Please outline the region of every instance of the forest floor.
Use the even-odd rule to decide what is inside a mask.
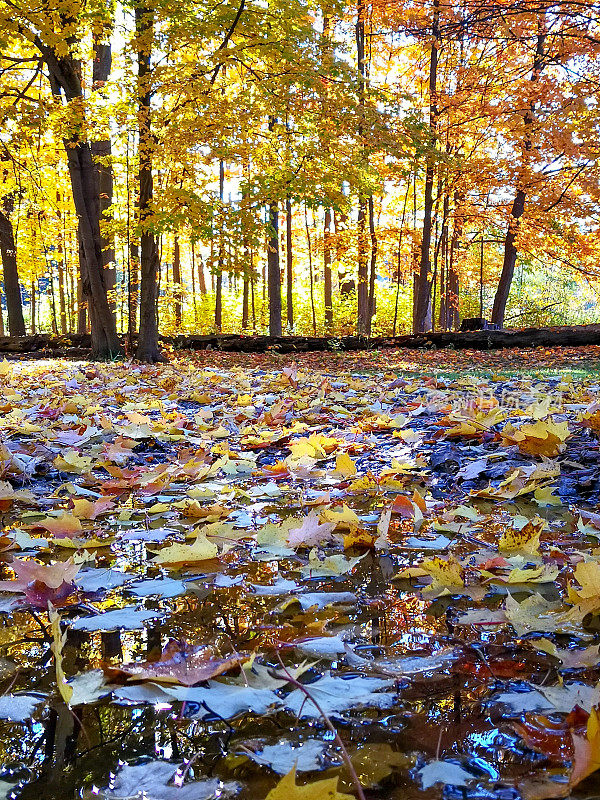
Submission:
[[[600,348],[483,351],[393,351],[283,355],[200,352],[180,354],[161,367],[51,360],[0,362],[0,510],[2,514],[0,604],[0,797],[53,800],[76,798],[175,800],[337,800],[362,793],[367,800],[584,798],[600,793],[600,500]]]

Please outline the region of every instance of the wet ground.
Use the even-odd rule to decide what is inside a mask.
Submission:
[[[203,353],[159,367],[53,362],[1,363],[0,507],[2,511],[0,627],[0,798],[153,798],[262,800],[296,762],[299,783],[339,775],[339,791],[354,792],[353,783],[323,713],[343,739],[367,798],[535,798],[600,795],[597,774],[574,782],[577,737],[585,739],[589,714],[600,701],[600,584],[598,560],[600,471],[597,352],[577,351],[571,359],[550,354],[522,358],[460,354],[306,355],[296,364],[278,356],[238,358]]]

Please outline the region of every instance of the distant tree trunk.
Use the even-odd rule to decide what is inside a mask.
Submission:
[[[282,336],[282,311],[281,288],[279,233],[279,210],[277,201],[271,201],[268,207],[267,265],[267,280],[269,315],[269,335],[274,336]],[[276,122],[275,117],[269,116],[269,132],[274,130]]]
[[[402,244],[404,227],[408,200],[409,193],[410,193],[411,184],[410,179],[407,182],[407,189],[404,199],[402,215],[400,225],[397,256],[397,266],[395,302],[392,336],[395,336],[397,331],[398,312],[401,281],[402,269]]]
[[[224,197],[224,182],[225,168],[224,161],[221,159],[219,163],[219,188],[220,210],[219,239],[217,269],[216,281],[215,304],[215,327],[217,331],[221,331],[222,325],[222,287],[224,263],[224,209],[223,205]]]
[[[151,130],[151,54],[154,37],[154,10],[141,3],[135,6],[136,43],[138,74],[138,106],[139,174],[138,221],[141,229],[140,238],[140,316],[139,333],[136,358],[144,362],[151,363],[162,362],[166,360],[160,352],[158,344],[158,289],[157,282],[160,260],[156,236],[150,228],[151,208],[153,197],[153,140]]]
[[[345,296],[349,295],[354,289],[354,284],[352,280],[348,279],[346,265],[342,262],[347,249],[344,239],[344,235],[347,229],[348,218],[346,213],[334,211],[334,222],[336,238],[336,261],[338,265],[338,287],[340,295]]]
[[[84,295],[82,276],[85,270],[85,256],[83,251],[83,247],[80,237],[78,233],[78,248],[79,270],[77,285],[77,325],[76,329],[78,334],[84,334],[87,330],[87,307]]]
[[[288,196],[286,200],[286,292],[286,301],[287,323],[290,331],[293,331],[294,325],[293,290],[293,259],[292,236],[292,207],[291,200]]]
[[[273,202],[268,207],[269,215],[269,229],[267,263],[267,281],[269,308],[269,335],[274,336],[282,336],[281,305],[281,288],[279,246],[279,212],[277,203]]]
[[[31,281],[30,295],[31,301],[30,300],[31,320],[31,331],[32,335],[36,335],[36,324],[37,320],[36,313],[37,310],[36,305],[36,284],[35,279]]]
[[[181,269],[180,252],[179,237],[175,235],[174,240],[173,263],[173,280],[175,296],[174,308],[175,316],[175,327],[179,333],[182,321],[182,302],[181,279]]]
[[[369,225],[371,248],[370,270],[369,279],[369,291],[368,304],[369,308],[368,319],[368,335],[371,336],[372,326],[372,320],[376,310],[376,304],[375,289],[378,246],[375,223],[373,196],[371,195],[368,202],[369,218]]]
[[[458,267],[457,262],[458,254],[462,239],[464,222],[464,217],[462,209],[462,205],[464,201],[464,196],[461,192],[456,191],[454,197],[454,218],[452,235],[450,243],[449,266],[448,270],[447,291],[447,297],[446,306],[448,310],[448,327],[452,329],[457,329],[460,325],[459,302],[459,296],[460,288]]]
[[[307,248],[309,272],[310,298],[311,306],[312,319],[313,335],[316,335],[316,313],[314,289],[314,278],[310,232],[308,220],[308,210],[306,201],[304,205],[305,219],[305,226],[307,241]]]
[[[190,244],[191,258],[191,266],[190,273],[191,271],[192,294],[194,317],[194,329],[197,329],[198,319],[197,297],[196,288],[196,273],[195,260],[194,245],[193,240]]]
[[[247,330],[249,325],[249,296],[250,282],[249,277],[246,271],[244,271],[243,280],[243,293],[242,316],[242,331]]]
[[[101,217],[103,221],[108,219],[113,200],[113,172],[111,160],[111,139],[91,141],[91,148],[96,170]],[[92,77],[94,90],[101,88],[109,79],[112,63],[112,52],[110,38],[103,42],[100,36],[96,35],[93,38],[93,64]],[[114,237],[112,234],[102,235],[102,249],[105,283],[111,310],[116,316],[116,279]],[[112,32],[107,31],[108,35]]]
[[[512,204],[509,221],[504,243],[503,266],[494,300],[491,321],[502,327],[504,323],[505,314],[517,258],[516,242],[521,218],[525,210],[526,196],[525,184],[527,167],[532,148],[531,131],[534,122],[535,104],[533,100],[524,115],[524,123],[525,133],[522,148],[521,168],[518,188]],[[544,47],[546,39],[546,32],[540,19],[532,72],[530,79],[532,83],[537,83],[544,65]]]
[[[59,305],[60,327],[61,334],[66,334],[67,330],[67,317],[65,287],[65,268],[63,232],[64,228],[63,216],[61,208],[61,196],[58,190],[56,196],[57,215],[59,224],[57,238],[58,242],[57,249],[57,262]],[[52,292],[53,314],[55,318],[54,296],[54,292]]]
[[[8,328],[11,336],[24,336],[26,333],[23,315],[22,301],[18,273],[16,245],[11,217],[14,206],[14,199],[12,195],[6,195],[3,201],[3,207],[0,211],[0,253],[3,265],[4,285],[8,315]]]
[[[450,198],[446,191],[444,198],[443,219],[441,241],[440,295],[439,316],[439,325],[442,330],[447,330],[448,324],[447,290],[448,278],[448,221],[450,205]]]
[[[416,293],[414,299],[414,333],[424,332],[429,326],[428,321],[431,316],[431,285],[430,281],[431,255],[432,215],[434,202],[433,195],[435,164],[434,152],[437,140],[437,119],[438,115],[437,96],[437,72],[440,42],[439,9],[439,0],[433,0],[433,21],[432,30],[433,38],[431,48],[429,78],[429,151],[426,168],[424,206],[424,216],[419,271],[415,286]]]
[[[368,284],[368,272],[366,238],[366,200],[361,191],[358,200],[357,232],[358,236],[357,253],[358,259],[357,314],[357,335],[368,335],[370,326],[369,313]],[[357,17],[355,29],[357,52],[359,118],[358,133],[359,141],[363,137],[364,129],[363,118],[364,114],[366,73],[365,58],[364,0],[358,0],[357,9]]]
[[[324,285],[324,294],[325,326],[327,332],[331,332],[333,328],[333,311],[332,288],[332,278],[331,263],[332,259],[331,244],[331,225],[332,219],[331,208],[327,207],[325,210],[323,244],[323,263]]]
[[[202,257],[198,257],[198,271],[199,291],[202,296],[206,295],[207,291],[204,272],[204,268],[203,264]]]

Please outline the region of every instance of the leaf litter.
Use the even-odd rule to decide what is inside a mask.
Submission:
[[[328,798],[356,796],[358,781],[366,798],[507,798],[584,797],[597,790],[600,761],[600,464],[597,368],[573,372],[552,353],[535,360],[558,368],[537,373],[523,369],[517,353],[479,355],[478,369],[457,369],[464,355],[424,353],[419,369],[391,352],[377,358],[312,354],[291,364],[285,358],[196,354],[160,367],[59,362],[11,363],[1,370],[0,493],[1,732],[3,755],[0,792],[12,797],[198,798]]]

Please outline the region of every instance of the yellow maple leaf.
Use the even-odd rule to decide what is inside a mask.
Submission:
[[[518,553],[526,555],[535,555],[539,554],[540,540],[541,533],[545,526],[546,522],[536,517],[525,525],[521,530],[510,529],[504,532],[498,543],[498,551],[508,553]]]
[[[436,595],[452,593],[455,590],[464,588],[463,570],[460,564],[456,558],[451,555],[447,560],[437,556],[423,561],[421,566],[432,578],[432,582],[427,588],[427,593]]]
[[[569,602],[578,603],[585,600],[597,600],[600,607],[600,563],[596,561],[584,561],[578,563],[574,571],[574,578],[581,588],[576,590],[572,585],[569,585]]]
[[[562,502],[561,498],[553,494],[553,490],[552,487],[547,486],[545,487],[541,487],[535,490],[534,494],[534,498],[537,504],[542,507],[551,506],[561,506]]]
[[[35,523],[35,527],[44,529],[54,536],[59,537],[72,537],[79,533],[82,533],[83,529],[80,520],[72,514],[65,512],[61,512],[60,515],[53,517],[49,516],[42,519]]]
[[[181,543],[177,543],[160,550],[154,562],[162,565],[185,564],[194,563],[215,558],[218,553],[217,545],[207,539],[205,535],[199,534],[193,544],[189,545]]]
[[[284,776],[277,785],[270,791],[265,800],[354,800],[354,796],[338,792],[337,788],[338,784],[338,777],[331,778],[318,781],[302,786],[296,785],[296,767],[294,766],[291,771]]]
[[[81,456],[76,450],[67,450],[62,454],[57,456],[54,460],[53,464],[58,470],[69,473],[82,474],[90,471],[94,463],[94,459],[87,456]]]
[[[363,529],[355,529],[344,536],[344,549],[349,549],[353,547],[372,548],[374,547],[376,539],[376,535]]]
[[[341,511],[337,511],[333,509],[325,509],[320,513],[320,522],[331,522],[335,523],[337,529],[347,529],[352,530],[360,526],[360,520],[356,513],[344,504]]]
[[[347,490],[348,492],[357,493],[361,493],[373,495],[379,493],[379,485],[376,479],[372,473],[368,472],[367,474],[351,482]]]
[[[503,435],[507,440],[517,444],[520,451],[527,454],[554,457],[564,451],[566,438],[570,437],[570,433],[567,422],[556,423],[551,420],[539,421],[532,423],[526,423],[511,434]]]
[[[355,463],[346,452],[336,456],[336,465],[334,473],[345,477],[351,477],[357,474],[357,471]]]
[[[577,418],[583,426],[595,431],[596,433],[600,433],[600,402],[594,402]]]

